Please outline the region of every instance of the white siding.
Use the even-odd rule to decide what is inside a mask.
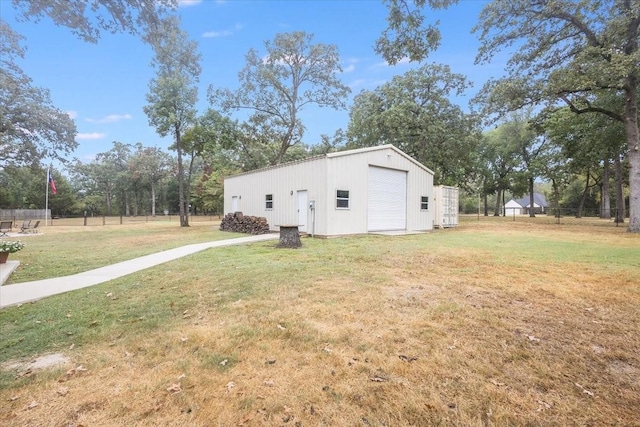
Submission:
[[[278,230],[280,225],[298,225],[298,191],[307,190],[308,200],[314,200],[324,185],[326,170],[324,166],[327,158],[317,158],[315,159],[238,175],[226,178],[224,184],[225,214],[231,212],[231,201],[234,195],[238,197],[238,210],[247,215],[266,217],[271,229]],[[273,209],[266,209],[265,197],[268,193],[273,195]]]
[[[314,216],[307,206],[307,232],[323,236],[366,233],[368,209],[368,169],[372,166],[403,171],[406,176],[405,229],[410,230],[427,230],[433,228],[434,214],[432,209],[423,212],[420,208],[420,200],[423,195],[433,199],[433,173],[391,145],[328,154],[323,157],[287,164],[226,178],[224,185],[225,213],[231,212],[232,196],[238,196],[238,210],[247,215],[266,217],[272,230],[277,230],[279,225],[298,224],[298,191],[307,190],[308,201],[316,201],[314,230]],[[336,208],[336,190],[349,191],[349,209]],[[273,194],[273,210],[265,209],[265,194]]]

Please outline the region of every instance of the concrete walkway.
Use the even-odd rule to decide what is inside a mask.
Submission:
[[[81,273],[64,277],[0,286],[0,308],[6,307],[40,299],[45,297],[91,286],[105,282],[148,268],[211,248],[251,243],[279,239],[279,234],[264,234],[190,245],[168,250]]]

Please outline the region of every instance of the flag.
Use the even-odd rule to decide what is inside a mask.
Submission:
[[[57,194],[57,189],[54,181],[52,176],[51,175],[49,171],[49,179],[48,177],[49,184],[51,188],[52,194]]]

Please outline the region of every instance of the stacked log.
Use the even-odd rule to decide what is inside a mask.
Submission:
[[[234,213],[230,213],[224,216],[220,226],[220,230],[234,232],[259,235],[257,234],[266,234],[270,232],[269,225],[266,218],[253,216],[246,216],[241,213],[243,212],[236,212]]]

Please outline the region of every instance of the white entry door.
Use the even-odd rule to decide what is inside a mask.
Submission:
[[[232,196],[232,203],[231,212],[233,213],[238,211],[238,196]]]
[[[297,195],[298,223],[299,231],[303,232],[307,232],[308,208],[308,192],[305,190],[297,191]]]

